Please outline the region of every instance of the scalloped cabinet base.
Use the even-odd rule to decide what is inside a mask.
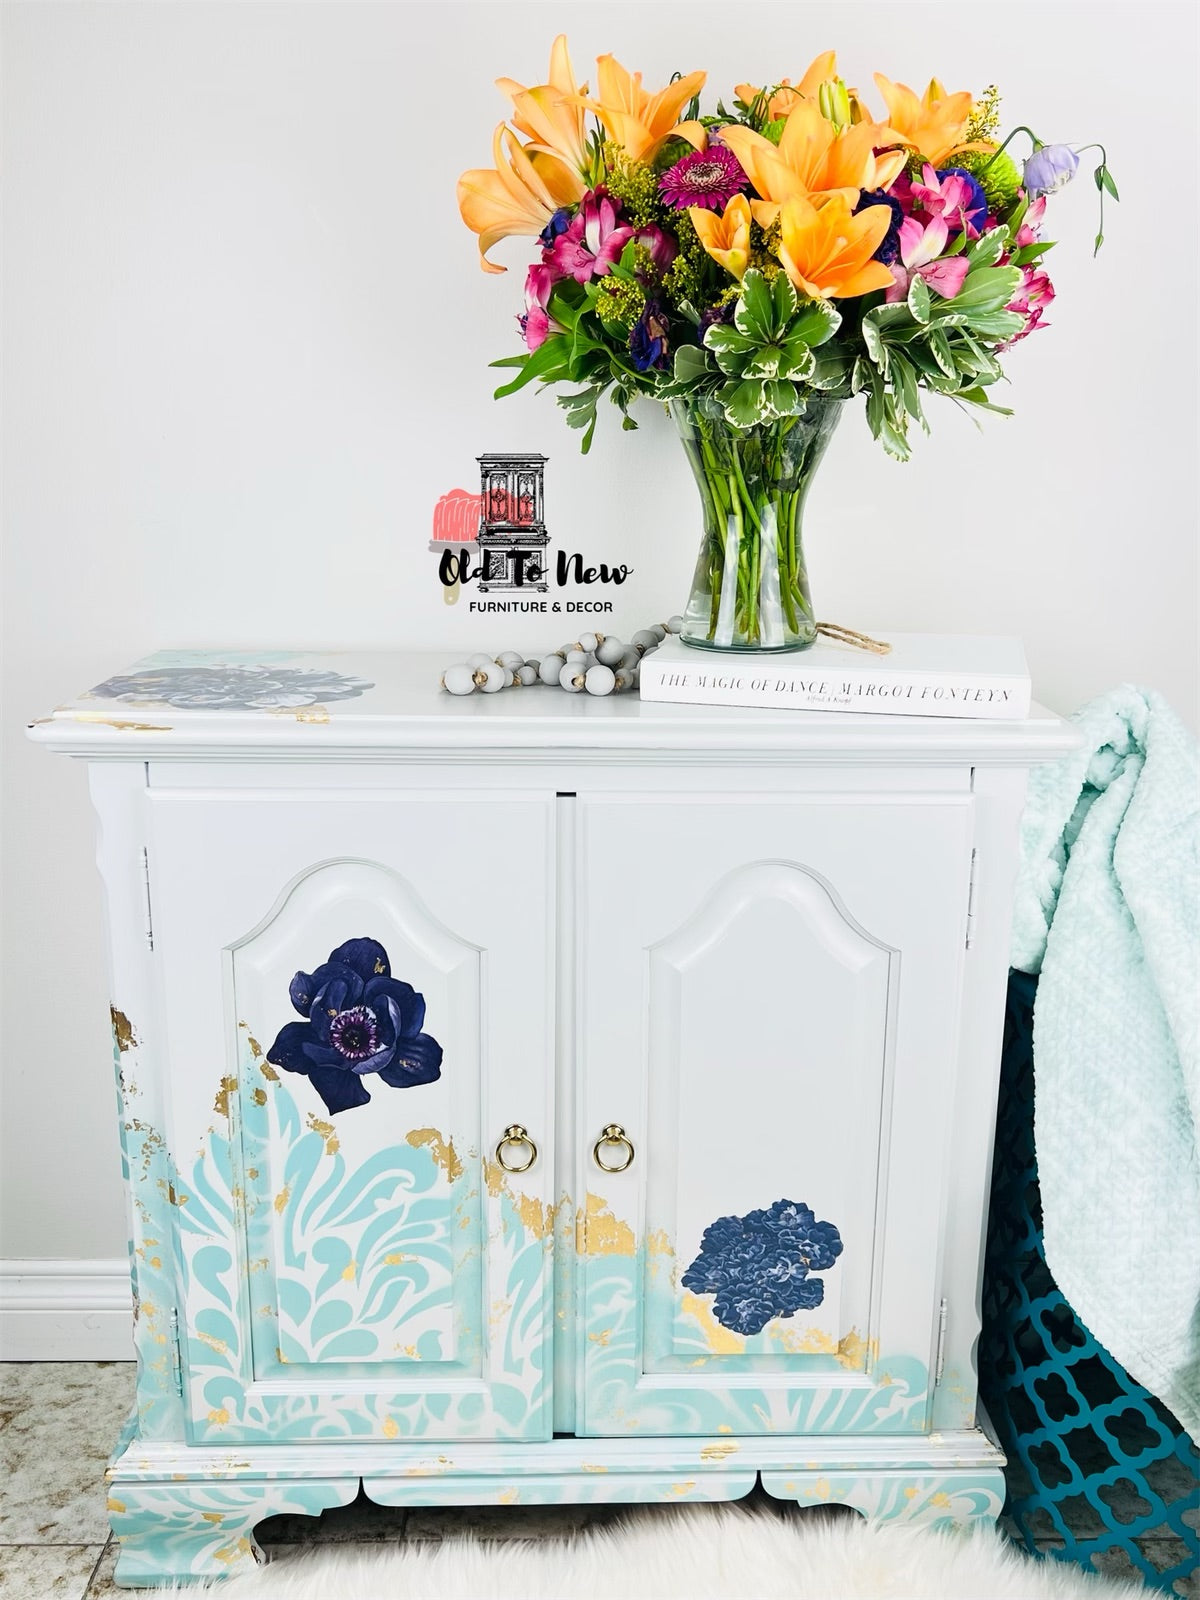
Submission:
[[[974,1353],[1017,838],[1027,767],[1071,747],[1065,726],[1041,710],[1019,723],[722,711],[617,700],[579,705],[540,690],[454,702],[437,691],[437,661],[406,657],[169,654],[114,677],[32,729],[35,739],[89,762],[106,899],[113,1029],[139,1365],[136,1408],[108,1472],[122,1586],[217,1577],[253,1564],[255,1524],[279,1512],[316,1515],[357,1495],[396,1505],[725,1500],[761,1484],[775,1497],[935,1525],[996,1517],[1004,1496],[1003,1459],[977,1412]]]

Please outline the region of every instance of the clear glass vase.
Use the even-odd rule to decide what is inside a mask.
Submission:
[[[681,633],[686,644],[715,650],[780,651],[807,649],[817,636],[802,542],[802,514],[810,486],[846,402],[810,391],[803,412],[744,429],[733,426],[712,394],[673,399],[670,408],[700,490],[705,530]]]

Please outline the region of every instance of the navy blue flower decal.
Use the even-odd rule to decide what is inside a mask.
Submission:
[[[704,1231],[699,1254],[681,1277],[682,1286],[698,1294],[714,1294],[713,1314],[721,1325],[744,1336],[758,1333],[772,1319],[819,1307],[824,1297],[824,1280],[810,1275],[833,1267],[844,1246],[835,1224],[817,1220],[810,1206],[781,1198],[768,1208],[752,1210],[744,1216],[721,1216]]]
[[[161,667],[117,675],[92,688],[90,695],[131,704],[167,704],[180,709],[201,710],[258,709],[270,710],[295,709],[359,696],[375,686],[369,681],[325,669],[254,666],[212,666]]]
[[[294,1008],[308,1021],[285,1024],[267,1054],[267,1060],[285,1070],[306,1074],[332,1115],[368,1103],[371,1097],[364,1080],[373,1073],[391,1087],[402,1088],[433,1082],[441,1076],[442,1046],[424,1031],[425,999],[410,985],[392,978],[388,953],[377,940],[358,937],[340,946],[312,973],[296,972],[288,991]]]

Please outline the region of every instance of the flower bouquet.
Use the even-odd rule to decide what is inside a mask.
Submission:
[[[922,392],[944,393],[965,407],[1007,413],[991,399],[1005,352],[1043,323],[1055,293],[1044,266],[1046,197],[1074,176],[1080,154],[1019,129],[1000,144],[997,90],[949,93],[934,79],[923,95],[877,74],[886,115],[880,120],[838,76],[833,52],[819,56],[797,82],[737,86],[731,108],[702,116],[699,98],[706,74],[692,71],[653,94],[609,55],[598,59],[596,94],[576,84],[564,36],[553,44],[548,83],[532,87],[500,79],[513,111],[493,136],[494,168],[465,172],[457,189],[462,219],[478,234],[483,270],[501,272],[487,253],[509,234],[536,236],[541,248],[527,275],[519,328],[526,349],[493,364],[517,370],[497,398],[533,382],[571,386],[558,399],[587,451],[605,392],[632,429],[631,404],[645,394],[669,405],[699,488],[705,530],[682,636],[691,644],[723,649],[796,649],[811,645],[817,630],[803,550],[801,513],[815,472],[847,401],[862,395],[870,431],[892,457],[908,459],[910,423],[927,429]],[[1098,195],[1118,196],[1101,146]],[[1006,148],[1019,135],[1033,144],[1021,169]]]

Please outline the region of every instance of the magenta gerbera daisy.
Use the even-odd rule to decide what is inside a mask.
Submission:
[[[679,210],[694,206],[720,212],[735,195],[743,191],[747,183],[747,176],[732,151],[721,145],[711,144],[706,150],[691,152],[662,174],[658,191],[665,204]]]

